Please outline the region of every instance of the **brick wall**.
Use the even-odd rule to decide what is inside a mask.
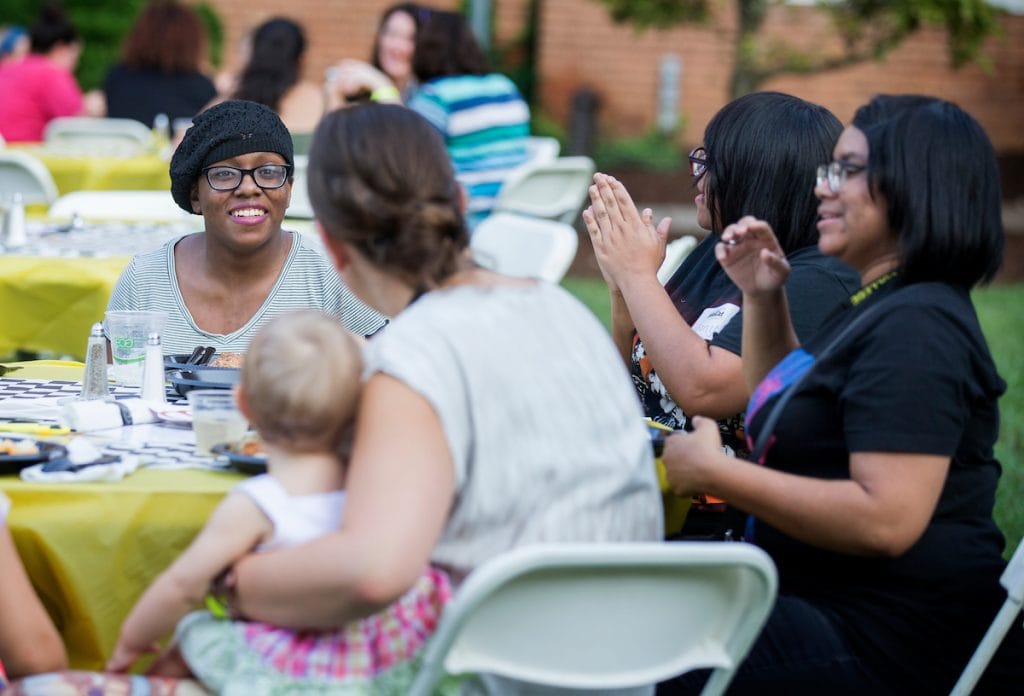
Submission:
[[[710,116],[727,101],[736,21],[731,7],[721,8],[705,28],[692,26],[638,33],[630,27],[613,25],[597,0],[562,0],[544,3],[539,63],[542,85],[541,98],[544,108],[561,119],[566,116],[571,92],[584,85],[597,91],[602,100],[601,125],[608,132],[635,135],[654,124],[658,60],[669,51],[681,56],[683,66],[679,110],[685,117],[684,143],[697,143]],[[1024,130],[1019,126],[1024,113],[1024,16],[1007,15],[1002,22],[1004,36],[991,38],[983,49],[993,66],[990,74],[974,64],[956,71],[949,69],[944,31],[920,30],[880,62],[873,61],[811,76],[782,76],[769,80],[762,88],[788,92],[829,107],[842,121],[850,120],[856,107],[878,92],[923,92],[955,101],[981,121],[999,151],[1024,152]],[[778,7],[770,15],[764,29],[769,32],[827,44],[826,23],[814,8]]]
[[[596,0],[540,0],[538,54],[539,108],[566,124],[572,93],[583,86],[595,90],[601,99],[600,128],[608,134],[635,135],[650,129],[656,120],[657,67],[662,56],[673,52],[683,60],[678,108],[686,125],[679,139],[686,145],[698,143],[707,120],[729,99],[728,88],[736,20],[732,3],[712,2],[714,17],[704,26],[690,25],[638,33],[631,27],[612,24],[603,5]],[[924,92],[956,101],[980,120],[1001,152],[1024,153],[1024,35],[1024,16],[1007,15],[1002,22],[1004,36],[990,38],[984,50],[992,65],[991,74],[974,65],[955,71],[949,69],[944,32],[924,29],[905,41],[881,63],[870,62],[817,75],[776,77],[763,87],[789,92],[830,107],[842,121],[848,120],[856,107],[877,92]],[[289,0],[210,0],[226,25],[226,60],[245,31],[273,15],[285,15],[304,23],[311,45],[306,74],[317,81],[328,64],[343,57],[368,57],[379,15],[392,0]],[[824,21],[814,8],[788,6],[773,9],[765,28],[770,32],[800,39],[808,45],[829,44]],[[529,6],[529,0],[492,0],[497,42],[507,42],[520,34]],[[430,0],[434,6],[452,9],[460,6],[459,0]]]

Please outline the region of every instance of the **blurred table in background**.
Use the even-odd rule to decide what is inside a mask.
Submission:
[[[170,190],[169,161],[157,153],[134,154],[120,153],[109,149],[99,152],[93,147],[39,144],[28,145],[16,144],[7,146],[27,153],[39,158],[51,173],[60,194],[83,190]]]
[[[114,284],[133,254],[153,249],[178,236],[201,230],[203,218],[173,223],[139,223],[119,222],[87,223],[68,231],[66,222],[57,223],[34,221],[28,223],[28,244],[0,255],[0,356],[8,355],[17,350],[82,358],[90,328],[94,322],[102,320]]]

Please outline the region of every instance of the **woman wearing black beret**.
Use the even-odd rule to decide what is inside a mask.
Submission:
[[[198,114],[170,163],[171,192],[179,207],[204,218],[205,232],[178,237],[156,250],[135,256],[116,284],[107,310],[157,310],[168,314],[162,338],[164,353],[188,353],[199,345],[214,345],[218,351],[243,351],[260,327],[275,316],[297,308],[317,308],[337,317],[355,334],[370,335],[383,325],[384,318],[350,294],[322,253],[300,234],[282,229],[282,222],[292,194],[293,150],[290,134],[277,115],[266,106],[251,101],[229,100]]]

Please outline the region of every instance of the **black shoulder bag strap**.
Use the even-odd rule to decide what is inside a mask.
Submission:
[[[751,453],[751,461],[760,462],[772,435],[776,424],[788,402],[808,375],[821,360],[830,355],[841,342],[855,331],[866,324],[867,319],[879,314],[881,309],[887,305],[892,296],[879,300],[877,304],[869,308],[848,323],[814,358],[814,362],[801,376],[788,386],[775,402],[765,420]]]

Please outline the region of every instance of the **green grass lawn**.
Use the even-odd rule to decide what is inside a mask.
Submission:
[[[1007,383],[1007,392],[1000,401],[1001,419],[1000,438],[996,446],[996,455],[1003,466],[1003,473],[997,493],[995,517],[1007,538],[1007,558],[1024,535],[1024,430],[1024,324],[1022,320],[1024,304],[1024,284],[994,286],[976,290],[973,297],[981,323],[1000,374]],[[606,288],[601,278],[567,277],[562,284],[585,304],[608,326],[610,322],[610,306]]]

